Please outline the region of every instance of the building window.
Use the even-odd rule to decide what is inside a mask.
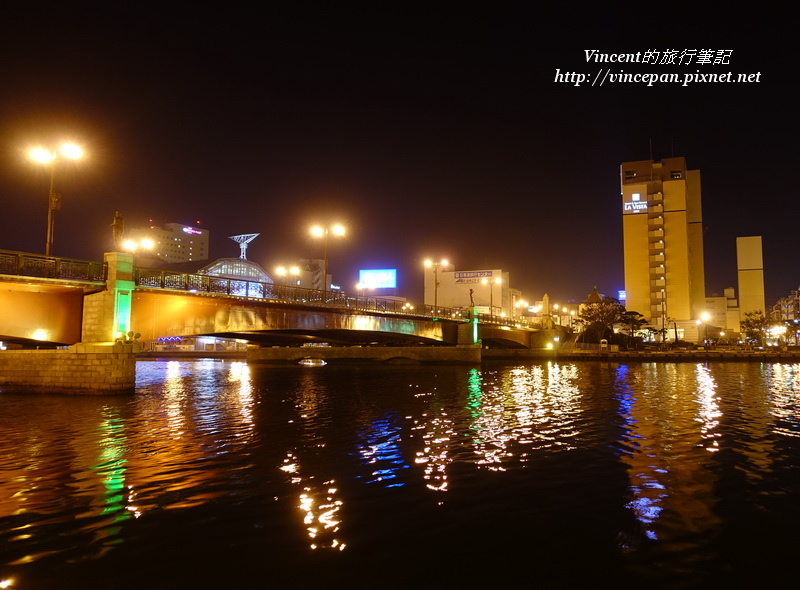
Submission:
[[[630,180],[636,177],[636,175],[637,175],[635,170],[625,170],[624,172],[624,176],[625,180]]]
[[[682,177],[682,171],[680,170],[674,170],[670,172],[671,179],[681,179]]]

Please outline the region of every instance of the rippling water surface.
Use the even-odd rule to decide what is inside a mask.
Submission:
[[[0,394],[0,588],[159,588],[453,587],[487,584],[529,587],[558,582],[567,589],[627,581],[665,588],[734,587],[747,581],[766,584],[794,579],[800,507],[800,365],[747,363],[538,363],[522,365],[445,366],[367,365],[309,368],[201,360],[139,362],[136,395],[87,397],[4,390]]]

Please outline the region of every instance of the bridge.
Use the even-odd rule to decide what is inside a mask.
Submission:
[[[355,296],[336,291],[324,291],[208,275],[178,273],[135,267],[131,253],[107,252],[103,262],[46,257],[28,253],[0,250],[0,341],[16,342],[26,346],[68,345],[83,342],[112,342],[132,330],[140,334],[143,341],[171,337],[211,336],[240,339],[263,346],[297,346],[316,342],[334,345],[410,346],[428,345],[451,346],[467,344],[511,348],[544,347],[545,333],[523,320],[476,314],[474,310],[441,308],[389,298]]]

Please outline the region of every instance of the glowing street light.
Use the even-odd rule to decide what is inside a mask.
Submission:
[[[364,291],[369,289],[373,289],[374,288],[371,284],[358,282],[355,286],[356,289],[359,296],[362,297],[364,296]]]
[[[37,147],[30,150],[29,155],[32,160],[42,164],[48,164],[50,167],[50,183],[48,203],[47,232],[45,254],[48,257],[52,255],[52,247],[54,239],[54,211],[61,209],[61,195],[55,192],[55,174],[57,161],[62,157],[70,159],[79,159],[83,157],[84,153],[82,147],[69,143],[64,143],[56,150],[49,150],[42,147]]]
[[[434,309],[438,308],[438,288],[440,284],[438,278],[438,270],[440,266],[445,267],[449,265],[448,259],[443,259],[440,261],[433,261],[429,259],[425,260],[424,264],[426,268],[433,268],[434,274]]]
[[[155,243],[152,239],[148,238],[143,238],[138,241],[133,239],[127,239],[123,241],[122,245],[124,249],[133,252],[137,251],[139,249],[151,250],[155,247]]]
[[[523,310],[528,308],[528,302],[524,300],[520,299],[515,302],[512,308],[512,319],[514,318],[515,312],[514,310],[517,309]],[[524,312],[520,311],[516,315],[522,316]]]
[[[328,286],[328,237],[331,233],[335,236],[345,236],[346,230],[341,224],[334,224],[330,226],[324,226],[316,225],[311,227],[310,232],[312,236],[323,238],[324,248],[324,254],[323,258],[324,262],[323,276],[324,290],[327,294]]]
[[[704,329],[703,342],[707,343],[708,330],[708,326],[707,324],[710,318],[710,314],[707,312],[702,312],[700,315],[700,319],[696,320],[696,323],[698,327],[698,344],[700,340],[700,327],[701,323],[704,324]]]
[[[704,343],[708,343],[708,322],[711,317],[709,313],[704,311],[699,315],[704,325]]]
[[[292,266],[288,267],[282,266],[278,266],[275,271],[277,275],[283,279],[285,285],[287,275],[288,276],[298,277],[301,273],[299,266]],[[296,284],[298,279],[296,277],[294,280]]]

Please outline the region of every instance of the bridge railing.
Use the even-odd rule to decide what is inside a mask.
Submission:
[[[107,277],[107,264],[103,262],[51,257],[28,253],[0,250],[0,274],[44,278],[93,282],[104,282]]]
[[[198,274],[187,274],[136,267],[134,274],[134,279],[137,286],[144,288],[178,290],[196,293],[203,293],[313,305],[323,305],[345,310],[391,313],[447,319],[462,320],[469,318],[469,310],[438,307],[420,304],[414,304],[398,299],[357,296],[334,290],[325,291],[294,286]]]

